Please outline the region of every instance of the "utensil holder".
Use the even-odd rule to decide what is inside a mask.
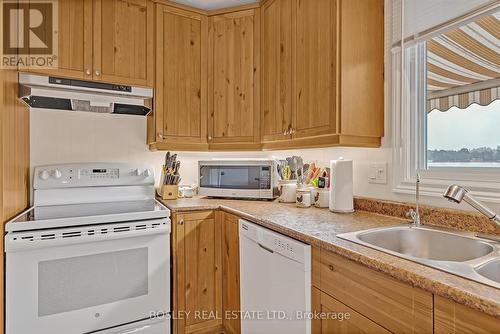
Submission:
[[[177,185],[163,185],[161,188],[161,196],[163,200],[168,200],[177,199],[179,194],[179,186]]]

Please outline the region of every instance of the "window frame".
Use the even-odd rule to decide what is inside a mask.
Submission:
[[[445,31],[450,27],[442,27],[429,34],[426,39],[415,40],[406,45],[404,41],[400,47],[392,48],[392,98],[394,143],[393,147],[394,179],[394,185],[393,192],[403,194],[414,194],[417,170],[421,176],[420,190],[422,195],[437,197],[441,197],[447,186],[454,183],[467,187],[478,199],[492,203],[500,203],[500,168],[490,167],[427,167],[427,136],[426,85],[427,76],[426,69],[426,53],[425,40]],[[484,14],[473,13],[460,19],[464,21],[471,21]]]

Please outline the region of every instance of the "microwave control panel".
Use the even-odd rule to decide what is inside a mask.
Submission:
[[[269,166],[262,166],[260,170],[260,174],[259,181],[260,182],[259,187],[260,189],[264,189],[267,190],[271,188],[271,167]]]

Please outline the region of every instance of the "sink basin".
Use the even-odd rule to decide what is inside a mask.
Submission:
[[[490,280],[500,283],[500,258],[495,260],[494,260],[487,263],[477,268],[476,271],[478,274]]]
[[[456,235],[450,233],[433,230],[412,228],[404,227],[370,231],[362,233],[358,235],[359,240],[371,245],[397,253],[411,256],[417,258],[441,261],[466,262],[484,256],[494,251],[493,246],[480,240]]]
[[[339,234],[337,237],[402,258],[447,272],[500,289],[500,242],[480,238],[471,233],[464,232],[450,231],[428,227],[416,227],[405,225],[385,228],[379,228],[362,231]]]

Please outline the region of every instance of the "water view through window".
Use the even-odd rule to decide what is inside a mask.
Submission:
[[[495,100],[485,107],[475,104],[463,109],[452,107],[445,112],[435,109],[429,112],[427,118],[427,161],[429,167],[500,167],[500,100]]]

